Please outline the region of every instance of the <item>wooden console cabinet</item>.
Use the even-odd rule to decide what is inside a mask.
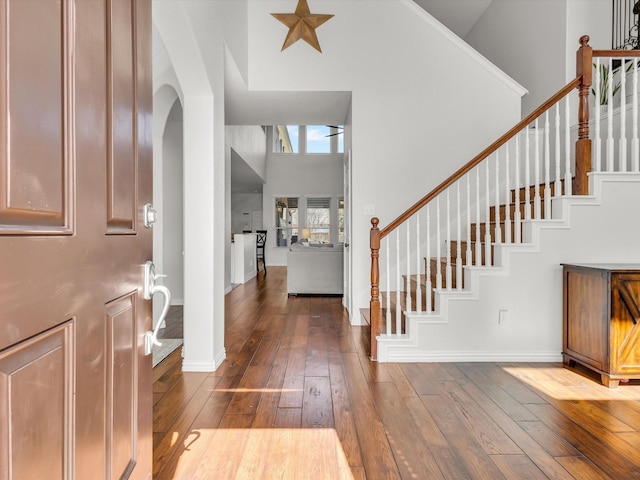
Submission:
[[[572,367],[577,362],[599,373],[603,384],[610,388],[616,388],[621,380],[640,379],[640,264],[563,264],[563,361],[565,366]]]

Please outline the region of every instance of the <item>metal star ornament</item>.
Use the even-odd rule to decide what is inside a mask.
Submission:
[[[284,13],[272,13],[271,15],[288,27],[289,31],[286,37],[281,51],[283,51],[297,41],[302,39],[317,50],[322,53],[315,30],[335,15],[329,14],[311,14],[306,0],[299,0],[295,12],[290,14]]]

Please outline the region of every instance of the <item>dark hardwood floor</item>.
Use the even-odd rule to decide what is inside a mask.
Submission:
[[[368,328],[350,326],[338,297],[286,297],[286,268],[269,267],[269,273],[238,287],[226,296],[226,360],[216,373],[182,373],[179,349],[154,369],[154,479],[162,479],[456,479],[640,479],[640,385],[634,382],[609,390],[587,371],[572,372],[555,363],[534,364],[512,363],[376,364],[367,359]]]

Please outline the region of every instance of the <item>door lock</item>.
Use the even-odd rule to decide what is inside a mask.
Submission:
[[[144,204],[143,216],[144,226],[147,228],[151,228],[153,224],[157,221],[157,212],[150,203]]]

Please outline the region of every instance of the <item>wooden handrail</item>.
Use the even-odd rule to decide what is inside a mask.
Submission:
[[[640,57],[640,50],[592,50],[592,57],[613,57],[617,58],[626,57]]]
[[[521,131],[538,117],[570,92],[579,86],[581,81],[581,77],[577,77],[569,83],[555,94],[549,99],[515,126],[457,171],[397,218],[387,226],[380,231],[380,239],[384,238],[392,231],[407,220],[424,206],[458,180]]]
[[[497,140],[399,216],[383,229],[378,228],[379,218],[373,218],[370,236],[371,260],[371,298],[370,302],[371,328],[371,360],[377,360],[377,338],[381,330],[381,312],[379,284],[379,268],[378,264],[380,241],[415,214],[422,208],[469,172],[519,133],[577,87],[579,91],[578,116],[578,138],[575,149],[575,195],[588,195],[588,173],[591,168],[591,140],[589,136],[589,110],[588,97],[592,82],[592,73],[593,57],[640,57],[640,50],[593,50],[589,44],[589,36],[585,35],[579,39],[580,47],[576,54],[576,78],[569,83]]]

